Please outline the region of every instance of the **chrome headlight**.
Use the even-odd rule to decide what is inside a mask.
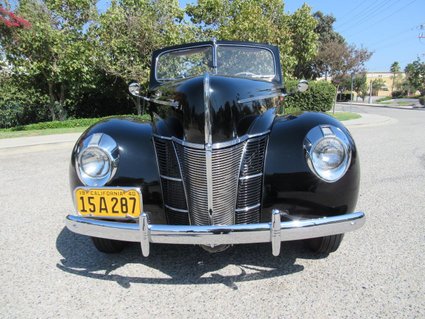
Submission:
[[[118,146],[114,139],[106,134],[100,133],[96,133],[89,136],[83,141],[81,146],[77,149],[76,160],[76,167],[79,178],[86,186],[104,186],[114,175],[118,166],[119,158],[119,151]]]
[[[310,130],[304,141],[304,145],[306,160],[310,169],[321,179],[327,182],[335,182],[344,176],[351,162],[351,145],[345,133],[335,126],[329,125],[320,125]]]

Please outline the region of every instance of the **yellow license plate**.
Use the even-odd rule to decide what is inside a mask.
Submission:
[[[76,188],[74,192],[76,206],[78,213],[84,216],[116,218],[122,218],[129,217],[136,218],[140,216],[142,209],[142,197],[140,192],[138,189],[130,188]]]

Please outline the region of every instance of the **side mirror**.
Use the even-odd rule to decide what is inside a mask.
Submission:
[[[141,97],[140,94],[140,84],[137,82],[131,82],[128,87],[129,91],[129,93],[133,96],[137,97]]]
[[[308,81],[304,80],[300,80],[297,86],[297,92],[301,92],[301,93],[306,91],[307,90],[309,85],[308,86]]]

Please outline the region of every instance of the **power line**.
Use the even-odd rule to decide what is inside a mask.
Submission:
[[[388,15],[377,21],[373,21],[373,22],[375,25],[381,23],[383,21],[384,21],[389,18],[403,10],[418,0],[413,0],[411,1],[405,5],[403,7],[399,8]]]
[[[401,36],[403,36],[407,33],[414,31],[418,27],[411,27],[409,28],[404,30],[396,34],[392,34],[389,36],[378,41],[373,43],[374,46],[379,46],[387,42],[395,42],[393,41]]]
[[[350,17],[349,16],[349,20],[342,24],[338,26],[339,29],[343,29],[342,31],[346,30],[349,26],[353,25],[358,23],[373,14],[379,10],[385,5],[394,0],[383,0],[379,2],[374,2],[363,10],[357,14]],[[388,9],[389,5],[384,10]]]

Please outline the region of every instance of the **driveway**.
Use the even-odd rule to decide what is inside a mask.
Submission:
[[[326,258],[320,258],[310,253],[298,242],[284,242],[280,257],[272,257],[270,244],[262,244],[237,246],[223,253],[210,255],[196,246],[152,245],[150,258],[142,258],[138,244],[133,245],[119,255],[105,255],[96,251],[88,238],[76,235],[64,228],[64,217],[73,210],[67,176],[70,154],[74,139],[22,146],[0,148],[0,199],[2,210],[0,217],[0,282],[0,318],[144,318],[149,317],[246,318],[344,318],[396,317],[400,318],[425,317],[425,229],[425,145],[424,141],[425,111],[389,109],[351,106],[352,111],[391,119],[380,125],[349,126],[357,143],[362,167],[360,196],[357,209],[367,213],[367,221],[362,229],[346,235],[340,249]]]

